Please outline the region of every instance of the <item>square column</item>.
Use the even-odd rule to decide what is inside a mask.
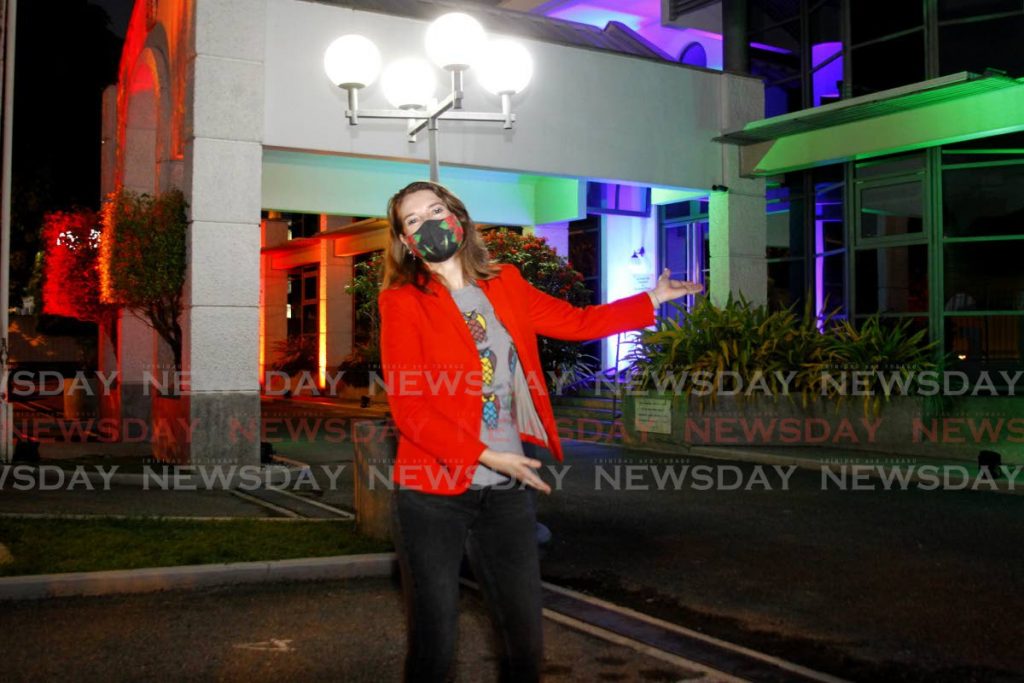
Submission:
[[[767,304],[767,266],[766,262],[767,222],[764,179],[741,176],[740,147],[723,143],[721,182],[712,188],[709,205],[710,296],[716,305],[724,303],[730,293],[741,294],[755,305]],[[759,80],[724,74],[721,81],[721,130],[731,130],[763,117],[764,87]]]
[[[273,256],[265,255],[260,258],[262,262],[260,282],[261,358],[260,382],[265,384],[267,371],[276,360],[276,346],[287,338],[288,270],[273,268]],[[263,221],[263,247],[274,247],[287,241],[287,221],[268,219]],[[283,387],[275,383],[273,389],[280,391]]]
[[[184,188],[191,208],[185,293],[183,363],[189,382],[188,416],[193,423],[189,454],[191,464],[248,465],[259,463],[260,427],[259,373],[260,283],[260,223],[263,98],[263,56],[265,0],[195,0],[193,53],[188,69],[189,96],[185,138]]]
[[[345,287],[351,283],[354,274],[352,256],[335,256],[335,240],[323,239],[320,245],[321,252],[319,277],[320,327],[319,363],[324,371],[324,376],[317,379],[321,381],[327,376],[335,376],[339,363],[353,350],[353,330],[354,306],[353,297],[345,292]],[[324,215],[321,222],[322,231],[345,225],[350,219]]]

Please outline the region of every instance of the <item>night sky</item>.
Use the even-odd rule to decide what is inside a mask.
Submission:
[[[32,275],[39,246],[39,230],[46,212],[83,206],[97,208],[100,202],[99,191],[102,92],[116,80],[123,35],[133,0],[22,0],[18,5],[13,166],[12,182],[11,303],[19,305]]]
[[[124,37],[134,2],[134,0],[90,0],[92,3],[101,7],[107,12],[111,20],[111,28],[114,33],[120,37]]]

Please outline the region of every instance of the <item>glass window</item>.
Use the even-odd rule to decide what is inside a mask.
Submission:
[[[856,179],[862,180],[897,174],[908,174],[923,172],[925,164],[925,155],[921,151],[909,154],[886,157],[858,163],[855,171]]]
[[[946,310],[1024,310],[1024,275],[1021,268],[1024,263],[1024,240],[994,241],[946,244],[944,248],[944,294],[946,298]]]
[[[706,220],[665,226],[663,230],[663,265],[670,269],[672,278],[689,280],[704,284],[707,289],[709,272],[709,251],[708,246],[709,224]],[[693,296],[688,296],[676,302],[687,307],[693,305]],[[661,315],[672,315],[676,309],[666,304],[661,311]]]
[[[923,230],[922,209],[922,183],[916,180],[910,182],[864,188],[861,193],[860,220],[860,233],[863,238],[870,238],[919,233]]]
[[[976,236],[1024,234],[1024,164],[1013,165],[948,169],[943,172],[943,209],[944,231],[947,236]]]
[[[1024,34],[1024,14],[1017,16],[942,26],[939,30],[939,67],[942,75],[966,71],[982,73],[988,68],[1000,69],[1012,76],[1024,76],[1024,53],[1021,49],[1021,38]]]
[[[306,300],[314,300],[318,298],[318,282],[316,276],[307,276],[304,278],[303,285],[303,298]]]
[[[810,43],[814,45],[827,42],[840,41],[842,37],[842,0],[821,0],[813,5],[809,18]]]
[[[600,250],[600,239],[601,217],[597,215],[592,215],[578,221],[574,221],[569,224],[569,261],[574,269],[582,275],[585,283],[591,293],[591,303],[599,305],[601,293],[600,278],[601,273],[600,264],[601,255]]]
[[[750,51],[750,74],[759,77],[765,82],[765,116],[769,118],[802,109],[801,64],[798,54],[784,54],[754,47]]]
[[[765,44],[795,52],[800,49],[801,41],[800,10],[801,0],[775,0],[769,3],[758,2],[748,3],[748,34],[753,42]]]
[[[923,312],[928,311],[928,252],[926,244],[864,250],[856,252],[856,314]]]
[[[297,239],[314,236],[320,231],[320,227],[321,219],[319,214],[293,213],[286,212],[281,214],[281,219],[288,221],[290,235],[290,239]]]
[[[836,165],[817,169],[813,172],[815,199],[815,217],[813,239],[814,258],[815,308],[818,313],[836,311],[836,318],[845,318],[845,278],[844,179],[843,166]]]
[[[316,304],[308,304],[303,306],[302,311],[302,333],[305,335],[312,335],[318,333],[318,318],[319,306]]]
[[[816,271],[815,275],[816,287],[816,305],[818,314],[835,312],[835,318],[842,319],[848,317],[845,302],[845,253],[839,253],[831,255],[816,257]]]
[[[768,304],[770,309],[777,310],[792,306],[799,310],[803,305],[805,289],[805,267],[803,259],[789,259],[789,260],[769,262],[767,266],[768,274]]]
[[[850,9],[852,40],[854,47],[864,42],[902,31],[923,26],[923,2],[916,0],[854,0],[849,3]],[[924,54],[919,52],[914,54]]]
[[[908,35],[853,49],[851,59],[853,95],[860,95],[872,93],[918,82],[925,80],[925,47],[923,30]]]
[[[982,164],[1014,160],[1024,161],[1024,132],[993,136],[942,146],[942,161],[944,165],[972,163]]]
[[[1024,10],[1024,2],[1020,0],[938,0],[938,17],[940,21],[952,19],[965,18],[1005,12]]]
[[[1010,361],[1007,365],[1011,367],[1024,361],[1024,316],[954,316],[946,315],[944,325],[945,351],[960,363],[975,364],[990,362]]]

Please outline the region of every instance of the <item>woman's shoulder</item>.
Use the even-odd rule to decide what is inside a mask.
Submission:
[[[405,283],[400,285],[394,285],[390,287],[382,287],[378,293],[378,303],[402,301],[411,300],[423,295],[412,283]]]
[[[516,265],[509,263],[504,263],[494,262],[494,265],[498,267],[498,272],[495,277],[499,279],[513,280],[522,279],[521,273],[519,269]]]

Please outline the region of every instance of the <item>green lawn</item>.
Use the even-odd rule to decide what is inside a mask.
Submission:
[[[393,549],[387,544],[356,535],[350,522],[277,522],[256,520],[196,521],[102,518],[85,520],[73,519],[0,519],[0,542],[7,546],[14,558],[14,562],[0,567],[0,576],[121,569],[198,564],[273,560],[306,557],[385,552]]]

